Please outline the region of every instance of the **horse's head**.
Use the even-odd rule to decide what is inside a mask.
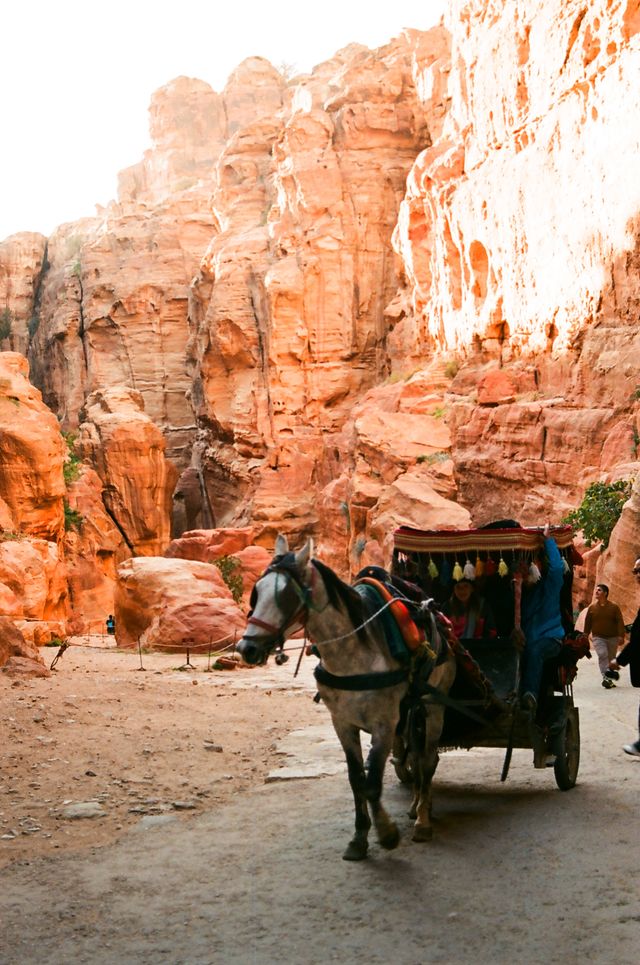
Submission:
[[[247,664],[264,664],[273,650],[283,645],[285,639],[297,628],[305,625],[310,595],[308,570],[312,551],[311,540],[297,553],[290,552],[286,538],[280,534],[276,541],[274,557],[269,566],[256,582],[251,595],[247,629],[236,648]]]

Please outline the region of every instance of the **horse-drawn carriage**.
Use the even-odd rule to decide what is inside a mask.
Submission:
[[[419,678],[412,682],[404,699],[403,721],[394,749],[393,763],[399,779],[406,783],[413,779],[408,751],[413,713],[417,701],[427,705],[436,701],[445,705],[444,723],[439,742],[440,749],[483,747],[505,748],[501,779],[506,781],[513,748],[533,749],[535,767],[553,767],[558,788],[565,791],[575,786],[580,760],[579,712],[572,697],[577,660],[589,650],[584,639],[573,633],[571,590],[573,566],[580,558],[573,545],[573,533],[570,527],[556,527],[551,533],[562,555],[565,573],[560,603],[567,635],[559,656],[546,664],[536,714],[522,709],[519,698],[523,640],[520,634],[521,578],[532,569],[542,577],[543,535],[541,528],[499,527],[464,531],[421,531],[403,527],[394,534],[393,573],[422,587],[427,594],[442,604],[448,599],[457,580],[472,580],[495,617],[491,634],[459,639],[450,633],[448,641],[457,659],[457,675],[448,695],[432,694]]]
[[[543,532],[515,526],[450,532],[427,532],[401,528],[396,532],[392,575],[373,567],[361,573],[353,586],[344,582],[327,566],[313,557],[310,542],[296,553],[290,551],[286,539],[278,537],[272,562],[254,586],[247,628],[237,648],[248,664],[263,664],[271,653],[282,654],[286,640],[302,628],[320,660],[315,670],[318,696],[326,706],[345,754],[355,808],[355,832],[342,857],[360,861],[367,853],[372,818],[382,848],[396,848],[400,834],[381,801],[385,764],[391,752],[398,777],[413,786],[414,794],[409,813],[414,820],[413,841],[431,840],[431,786],[440,748],[486,746],[505,748],[502,778],[506,778],[513,747],[533,748],[536,767],[552,762],[560,789],[574,786],[579,764],[579,722],[571,687],[578,657],[585,652],[568,642],[547,674],[535,715],[520,706],[519,687],[522,638],[519,634],[520,592],[524,570],[541,577]],[[460,640],[447,626],[438,607],[450,593],[453,583],[473,576],[495,611],[496,636]],[[567,641],[571,641],[571,577],[575,554],[570,527],[558,527],[552,533],[564,562],[562,596],[567,614]],[[370,735],[371,745],[365,762],[360,732]]]

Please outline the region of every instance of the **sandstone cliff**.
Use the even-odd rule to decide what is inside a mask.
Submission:
[[[448,20],[452,36],[449,110],[440,140],[416,158],[393,241],[406,266],[411,296],[410,307],[389,338],[395,358],[420,361],[435,345],[445,356],[465,363],[451,387],[449,420],[461,498],[480,522],[509,506],[511,514],[530,522],[552,507],[557,514],[578,500],[587,482],[604,475],[635,475],[638,470],[638,404],[640,345],[636,322],[639,196],[635,168],[640,130],[636,121],[640,64],[638,3],[627,2],[494,2],[489,4],[453,2]],[[483,381],[499,367],[503,374],[502,395],[481,398]]]
[[[66,430],[81,428],[82,456],[97,470],[105,490],[103,506],[122,537],[106,569],[112,573],[118,553],[161,553],[169,540],[167,496],[174,466],[182,474],[174,493],[173,535],[201,528],[251,526],[257,542],[270,548],[275,532],[318,536],[321,554],[345,573],[388,558],[390,534],[396,524],[462,526],[508,515],[527,523],[558,518],[578,501],[590,480],[638,475],[640,357],[637,326],[640,196],[635,170],[639,141],[640,5],[630,0],[601,0],[586,6],[574,0],[452,0],[444,26],[425,33],[407,31],[377,52],[353,44],[308,75],[286,80],[266,61],[253,57],[239,66],[222,93],[182,77],[154,95],[151,112],[153,147],[141,162],[121,175],[119,200],[93,219],[60,228],[43,249],[38,239],[0,250],[12,312],[29,321],[31,377]],[[112,392],[141,401],[147,418],[166,439],[166,452],[150,472],[142,465],[156,443],[131,452],[118,469],[94,415],[96,401]]]

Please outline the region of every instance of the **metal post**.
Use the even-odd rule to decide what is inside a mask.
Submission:
[[[144,671],[145,669],[142,662],[141,637],[138,637],[138,649],[140,661],[140,667],[136,669],[140,671]]]

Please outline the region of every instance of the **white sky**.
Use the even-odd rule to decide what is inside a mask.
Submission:
[[[3,7],[1,24],[0,91],[2,110],[2,149],[0,153],[0,240],[17,231],[38,231],[49,235],[56,225],[95,214],[95,203],[104,204],[116,196],[118,171],[140,160],[149,143],[147,112],[152,92],[178,75],[197,76],[221,92],[231,71],[248,56],[265,56],[275,65],[293,63],[299,72],[307,71],[349,43],[358,42],[374,47],[383,45],[407,26],[425,30],[437,22],[449,0],[261,0],[25,0],[9,0]]]

